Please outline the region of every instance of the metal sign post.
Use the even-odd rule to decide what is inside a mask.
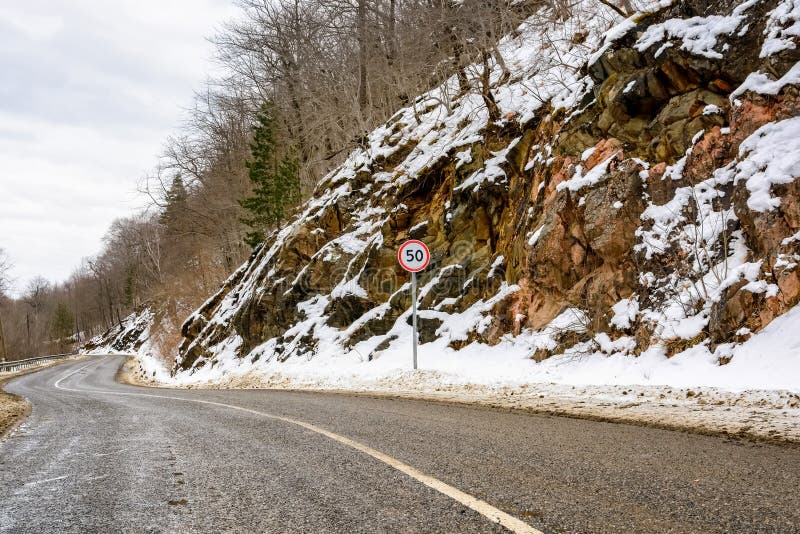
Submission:
[[[412,345],[413,347],[413,368],[415,371],[418,367],[417,362],[418,326],[417,325],[417,281],[416,272],[412,272],[411,276],[412,282],[412,317],[413,339]]]
[[[430,254],[429,250],[425,244],[418,240],[410,240],[403,243],[398,250],[398,260],[402,268],[411,273],[412,326],[413,332],[412,346],[413,348],[413,370],[418,369],[417,355],[418,333],[417,310],[417,280],[416,273],[425,269],[428,265],[430,261]]]

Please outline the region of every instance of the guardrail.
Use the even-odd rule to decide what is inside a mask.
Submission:
[[[71,353],[69,354],[64,354],[43,356],[19,360],[7,361],[0,361],[0,373],[5,372],[13,372],[37,366],[42,364],[76,355],[76,353]]]

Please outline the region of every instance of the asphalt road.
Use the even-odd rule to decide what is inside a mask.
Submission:
[[[507,513],[505,524],[520,532],[528,526],[546,532],[800,532],[800,449],[756,444],[656,429],[418,401],[340,395],[248,390],[213,391],[139,388],[114,382],[122,357],[101,357],[42,370],[11,382],[6,388],[31,400],[34,409],[28,421],[0,446],[0,532],[503,532],[507,529],[490,518]]]

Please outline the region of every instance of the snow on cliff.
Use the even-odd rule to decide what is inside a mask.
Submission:
[[[147,372],[176,385],[203,384],[247,376],[327,388],[367,388],[408,377],[411,337],[409,284],[395,264],[394,249],[405,238],[422,238],[431,245],[434,261],[421,278],[419,302],[422,331],[419,381],[432,389],[444,384],[517,385],[545,382],[572,385],[627,384],[800,390],[800,347],[790,334],[800,326],[798,189],[798,104],[791,87],[799,82],[796,43],[800,15],[794,1],[739,2],[726,12],[689,16],[663,2],[651,4],[658,14],[638,14],[623,21],[596,1],[578,1],[570,19],[553,23],[538,15],[498,45],[509,75],[496,63],[491,72],[492,93],[501,117],[492,123],[481,91],[460,92],[456,78],[422,96],[371,133],[366,146],[351,153],[343,165],[322,179],[312,200],[182,326],[185,339],[171,377],[147,361]]]

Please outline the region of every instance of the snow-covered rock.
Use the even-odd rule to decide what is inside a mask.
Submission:
[[[490,79],[501,118],[492,122],[479,91],[460,91],[456,77],[419,98],[370,134],[367,143],[324,179],[296,217],[268,240],[182,327],[184,338],[171,381],[186,384],[272,373],[344,387],[355,380],[388,380],[410,364],[410,278],[396,263],[397,245],[409,238],[425,240],[432,252],[431,268],[420,274],[420,365],[444,381],[494,384],[551,381],[571,383],[691,383],[743,388],[749,376],[763,388],[792,386],[800,355],[759,353],[770,331],[773,318],[798,325],[800,241],[791,238],[800,231],[797,66],[796,8],[791,0],[707,2],[705,13],[687,13],[692,7],[653,3],[660,11],[621,19],[597,0],[579,0],[570,19],[551,23],[539,13],[498,45],[510,77],[494,64]]]

